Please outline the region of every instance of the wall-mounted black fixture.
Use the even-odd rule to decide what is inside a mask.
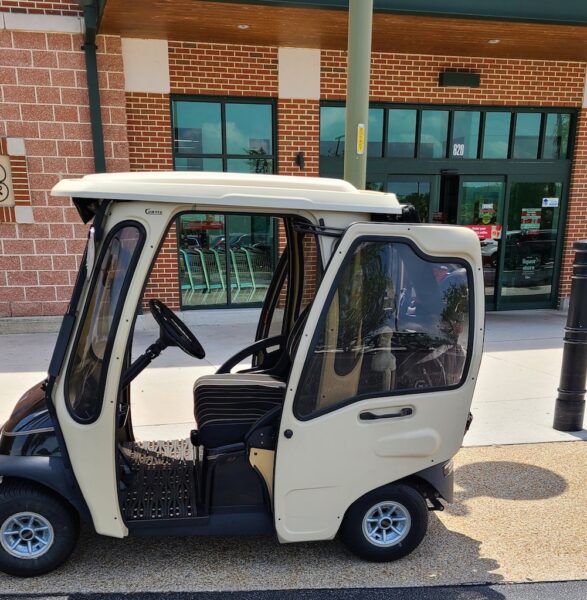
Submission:
[[[469,87],[476,88],[480,87],[480,74],[465,72],[457,72],[447,71],[439,73],[439,85],[442,87]]]
[[[298,152],[296,155],[295,160],[295,164],[301,169],[299,170],[304,170],[305,168],[305,157],[304,152]]]

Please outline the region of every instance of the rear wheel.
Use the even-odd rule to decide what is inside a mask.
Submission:
[[[357,501],[349,508],[342,527],[342,539],[346,546],[361,559],[377,562],[385,562],[397,560],[412,552],[420,543],[426,534],[428,522],[428,510],[425,499],[416,489],[403,484],[392,484],[371,492]]]
[[[71,508],[62,500],[34,484],[15,482],[5,482],[0,487],[0,571],[13,575],[25,577],[44,574],[60,566],[69,556],[76,544],[79,533],[79,525],[77,516]]]

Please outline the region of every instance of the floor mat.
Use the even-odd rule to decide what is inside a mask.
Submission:
[[[122,445],[121,450],[132,473],[123,499],[122,512],[126,521],[183,518],[196,516],[196,489],[194,448],[190,440],[176,440],[136,442]]]

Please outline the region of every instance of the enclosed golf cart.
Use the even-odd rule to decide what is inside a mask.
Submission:
[[[401,222],[404,214],[394,195],[359,191],[346,182],[326,179],[194,173],[98,174],[59,182],[52,195],[72,197],[84,222],[92,221],[86,250],[45,381],[25,392],[2,430],[0,440],[0,570],[17,575],[36,575],[58,567],[76,544],[79,522],[86,521],[100,534],[120,538],[130,535],[220,535],[276,533],[280,543],[329,539],[339,534],[348,547],[362,558],[375,561],[395,560],[411,552],[426,534],[428,511],[452,500],[452,458],[461,446],[482,353],[484,309],[481,253],[477,236],[466,228]],[[147,303],[161,330],[157,342],[132,354],[133,333],[138,315],[145,307],[144,290],[161,244],[181,214],[278,215],[287,241],[266,294],[254,340],[212,374],[196,378],[192,394],[179,398],[172,379],[160,403],[194,403],[194,429],[189,440],[135,441],[132,423],[132,381],[169,346],[177,346],[197,362],[206,354],[196,335],[157,297]],[[248,357],[251,367],[237,372],[235,367]]]

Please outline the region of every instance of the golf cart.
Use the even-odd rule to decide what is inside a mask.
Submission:
[[[371,561],[393,561],[413,551],[425,536],[429,510],[440,510],[453,496],[452,458],[463,442],[482,352],[484,321],[482,260],[477,236],[466,228],[402,222],[406,214],[393,194],[359,191],[346,182],[330,179],[213,173],[157,173],[98,174],[58,183],[51,194],[71,197],[85,223],[92,221],[85,253],[45,380],[24,394],[0,434],[0,570],[25,577],[48,572],[64,562],[76,544],[80,520],[89,523],[99,535],[114,536],[276,534],[281,543],[341,538],[356,555]],[[188,440],[136,441],[132,424],[132,381],[169,346],[177,346],[198,363],[206,354],[197,337],[161,299],[144,300],[145,287],[163,241],[181,216],[192,213],[280,217],[287,245],[278,262],[261,310],[255,339],[212,373],[196,379],[192,396],[180,400],[194,405],[194,428]],[[159,327],[159,338],[138,356],[131,351],[137,316],[147,305]],[[176,399],[174,381],[170,381],[163,404]],[[249,357],[251,367],[237,371],[237,366]]]

